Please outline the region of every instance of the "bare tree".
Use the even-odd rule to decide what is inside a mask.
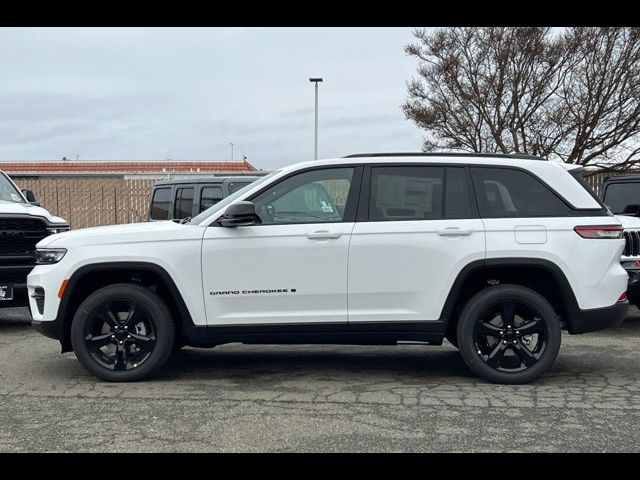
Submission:
[[[640,161],[640,28],[571,28],[557,33],[548,28],[530,27],[524,28],[488,27],[484,28],[450,28],[433,31],[419,29],[414,32],[417,41],[405,47],[407,53],[419,59],[418,76],[408,83],[409,96],[403,107],[406,116],[426,131],[423,148],[428,151],[447,149],[497,153],[527,153],[597,167],[602,171],[616,171],[628,169]]]

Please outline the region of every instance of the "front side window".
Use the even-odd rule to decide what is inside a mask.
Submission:
[[[341,222],[344,218],[345,207],[351,186],[354,168],[350,167],[343,167],[308,171],[291,176],[265,191],[261,193],[253,199],[257,213],[264,224],[319,223]]]
[[[174,209],[174,214],[173,218],[179,219],[183,219],[192,215],[193,204],[194,194],[194,187],[187,187],[185,188],[178,188],[176,192],[176,197]]]
[[[222,186],[204,186],[201,191],[200,203],[198,213],[202,212],[207,209],[214,205],[220,201],[224,198]]]
[[[399,167],[373,167],[371,173],[371,189],[369,209],[369,221],[396,221],[441,219],[443,215],[443,196],[444,168],[428,166],[401,166]]]
[[[472,176],[477,197],[480,216],[485,218],[528,217],[566,216],[569,212],[569,207],[555,194],[547,187],[532,175],[523,171],[506,168],[486,168],[472,167]]]
[[[169,220],[169,209],[171,188],[159,188],[154,191],[152,199],[151,208],[151,213],[150,218],[156,220]]]

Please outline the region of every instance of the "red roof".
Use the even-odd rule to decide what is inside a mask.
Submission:
[[[10,174],[21,173],[124,173],[134,174],[167,173],[235,172],[254,172],[258,170],[245,160],[241,161],[89,161],[70,161],[36,162],[32,161],[18,162],[10,162],[0,161],[0,169]]]

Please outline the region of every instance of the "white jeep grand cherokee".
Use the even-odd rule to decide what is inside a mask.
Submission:
[[[230,342],[263,343],[397,344],[406,342],[442,345],[444,337],[457,346],[468,367],[483,378],[500,383],[527,383],[549,370],[558,354],[563,327],[572,335],[617,325],[626,314],[627,275],[619,263],[624,244],[620,222],[589,189],[577,180],[581,174],[574,166],[521,155],[409,154],[369,154],[293,165],[269,174],[182,224],[169,221],[84,229],[47,237],[38,244],[39,263],[27,278],[34,326],[39,332],[60,340],[63,352],[73,350],[84,368],[106,381],[141,380],[160,369],[174,349],[184,345],[210,347]]]

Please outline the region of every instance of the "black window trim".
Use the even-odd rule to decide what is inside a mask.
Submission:
[[[358,204],[358,209],[356,217],[356,222],[369,222],[373,223],[388,222],[403,222],[455,220],[462,220],[475,219],[479,218],[479,211],[472,180],[470,174],[470,164],[437,162],[385,162],[383,163],[371,163],[365,164],[362,182],[361,193]],[[439,167],[443,169],[442,210],[440,219],[413,219],[391,220],[369,220],[369,211],[371,196],[371,183],[372,169],[379,167]],[[470,215],[466,218],[449,219],[445,217],[446,207],[446,198],[447,174],[448,168],[462,168],[465,172],[465,179],[467,186],[469,197]]]
[[[530,176],[537,181],[563,203],[568,209],[567,213],[563,215],[558,214],[536,215],[521,215],[517,214],[511,215],[489,216],[480,216],[480,218],[492,219],[499,218],[552,218],[582,216],[611,216],[607,209],[602,207],[597,209],[585,208],[577,208],[571,204],[551,186],[537,175],[526,169],[519,167],[507,165],[469,165],[470,168],[469,172],[475,188],[475,181],[473,181],[473,169],[499,169],[520,171]],[[477,205],[478,203],[478,214],[479,212],[478,196],[474,190]],[[586,212],[590,215],[585,215]]]
[[[353,168],[353,173],[349,193],[346,201],[344,214],[342,221],[318,222],[286,222],[274,224],[256,224],[251,227],[266,227],[286,225],[311,225],[325,223],[339,224],[344,223],[352,223],[356,221],[356,213],[361,192],[362,176],[364,166],[361,164],[345,163],[347,164],[339,164],[316,166],[308,167],[291,172],[273,182],[269,183],[253,194],[244,200],[252,202],[258,196],[264,192],[293,176],[311,171],[328,170],[332,170],[340,168]],[[207,226],[214,227],[221,227],[219,217]]]

